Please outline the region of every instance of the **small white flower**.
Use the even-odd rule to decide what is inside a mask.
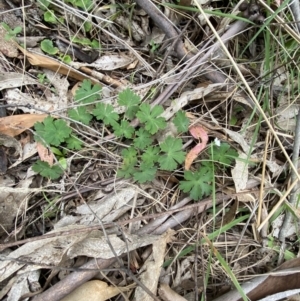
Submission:
[[[221,141],[217,138],[215,138],[214,142],[216,146],[220,147]]]

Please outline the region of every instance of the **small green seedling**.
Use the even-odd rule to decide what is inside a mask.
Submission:
[[[40,83],[45,85],[46,84],[50,83],[49,82],[49,81],[46,74],[41,74],[41,73],[37,75],[37,77]]]
[[[101,50],[101,45],[99,41],[95,39],[91,40],[87,38],[82,38],[74,37],[71,39],[73,43],[76,43],[86,47],[87,46],[91,47],[91,48],[99,50],[100,48]]]
[[[8,32],[5,35],[5,40],[8,41],[8,40],[16,38],[17,35],[22,32],[22,27],[18,26],[13,29],[10,28],[6,23],[2,22],[1,21],[1,26]]]
[[[45,21],[52,24],[57,24],[58,22],[58,18],[56,16],[54,11],[52,10],[47,10],[44,14],[44,21]]]
[[[85,11],[89,11],[93,9],[94,5],[95,5],[93,0],[67,0],[66,2],[70,3],[71,4],[75,7],[83,9]]]
[[[46,39],[41,42],[41,48],[44,52],[48,54],[53,55],[57,54],[59,51],[60,50],[56,47],[54,47],[53,42],[51,40],[47,39]]]

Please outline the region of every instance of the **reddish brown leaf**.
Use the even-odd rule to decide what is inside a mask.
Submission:
[[[190,151],[187,155],[185,161],[185,170],[189,170],[193,162],[198,156],[201,151],[206,147],[208,140],[208,136],[207,132],[200,126],[196,125],[191,127],[190,128],[189,130],[191,134],[195,139],[201,139],[202,142],[199,143],[192,149]]]
[[[48,162],[51,167],[53,165],[54,157],[53,153],[48,150],[45,146],[40,143],[37,143],[37,150],[41,160],[42,161]]]

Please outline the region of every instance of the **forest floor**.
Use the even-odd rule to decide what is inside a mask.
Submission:
[[[298,1],[240,2],[198,0],[161,1],[139,0],[134,1],[92,0],[3,0],[0,4],[0,264],[1,300],[214,300],[295,300],[299,290],[298,190],[299,186],[298,158],[300,145],[299,76],[300,9]]]

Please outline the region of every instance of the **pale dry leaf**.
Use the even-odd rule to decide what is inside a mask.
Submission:
[[[131,70],[136,69],[139,63],[139,61],[138,60],[134,60],[133,62],[129,64],[126,68],[126,70]]]
[[[280,65],[277,69],[277,75],[274,79],[273,85],[271,86],[276,87],[280,87],[284,88],[284,84],[283,83],[287,81],[289,76],[289,73],[287,69],[286,70],[286,66],[282,65],[280,68]]]
[[[74,232],[74,235],[70,236],[64,236],[49,238],[42,240],[34,241],[26,244],[11,252],[9,255],[10,258],[14,258],[22,260],[23,258],[27,261],[36,263],[36,265],[28,265],[26,269],[26,263],[19,263],[12,261],[7,260],[0,262],[0,270],[4,271],[0,276],[0,282],[3,281],[9,277],[14,273],[18,271],[19,275],[29,271],[39,270],[44,265],[55,266],[60,263],[64,250],[77,238],[78,234]],[[83,233],[78,235],[84,235]]]
[[[22,159],[23,161],[31,157],[35,154],[36,154],[37,150],[36,146],[36,142],[27,142],[23,147],[23,155]]]
[[[168,106],[164,112],[161,116],[167,119],[168,120],[172,117],[180,110],[190,102],[194,100],[200,99],[211,93],[216,90],[220,90],[218,89],[224,84],[210,84],[206,86],[194,89],[195,90],[183,92],[179,98],[172,100],[168,101]]]
[[[202,14],[198,14],[198,18],[200,22],[200,23],[202,26],[206,24],[206,19]],[[198,3],[204,2],[205,3],[209,2],[206,0],[197,0]],[[213,7],[209,6],[206,7],[207,12],[209,10],[213,10]],[[209,19],[212,15],[208,13],[206,13],[206,14],[206,15]]]
[[[133,19],[130,20],[130,24],[132,39],[139,42],[144,40],[146,34],[140,26],[140,23],[136,21]],[[126,17],[123,15],[118,15],[118,17],[113,21],[116,23],[120,25],[125,28],[128,28],[128,17]]]
[[[111,258],[115,256],[108,243],[106,237],[102,235],[100,231],[93,231],[85,236],[82,240],[80,236],[72,245],[68,247],[67,254],[69,258],[73,258],[79,256],[85,256],[90,257],[107,259]],[[153,243],[157,240],[157,236],[151,235],[145,237],[141,237],[137,235],[126,235],[127,243],[120,238],[113,234],[108,236],[108,238],[117,256],[136,249]]]
[[[129,291],[134,285],[128,286],[126,287],[110,286],[105,282],[98,280],[93,280],[85,283],[80,286],[67,296],[60,300],[63,301],[82,301],[86,300],[91,301],[104,301],[108,299],[112,298],[123,292]]]
[[[0,90],[20,87],[24,85],[38,85],[39,83],[34,79],[30,77],[26,74],[19,73],[15,72],[0,72]]]
[[[143,45],[148,45],[152,46],[153,45],[152,43],[156,44],[158,45],[162,43],[165,37],[165,33],[163,33],[163,31],[157,27],[154,27],[152,31],[149,35],[146,35],[145,40],[144,39]]]
[[[1,175],[0,178],[0,187],[2,186],[6,187],[10,186],[14,186],[15,184],[15,178],[11,175],[7,174],[5,175]]]
[[[281,166],[274,160],[275,161],[266,160],[266,164],[269,170],[272,174],[272,178],[278,177],[283,171],[286,167],[284,166],[285,165]]]
[[[151,41],[155,44],[160,44],[164,41],[165,37],[165,33],[159,28],[155,26],[151,32],[150,36],[147,36],[146,41],[148,41],[148,43],[151,47]]]
[[[130,186],[120,189],[112,194],[107,194],[103,196],[103,192],[101,191],[95,195],[94,200],[89,202],[88,204],[84,204],[77,207],[76,212],[78,214],[85,215],[86,221],[91,221],[91,222],[95,220],[95,214],[98,218],[102,219],[112,211],[112,210],[117,209],[127,204],[134,196],[137,192],[135,188]],[[103,197],[101,202],[99,202],[99,197]]]
[[[121,54],[116,54],[104,55],[99,58],[94,62],[90,64],[74,62],[70,64],[76,68],[80,67],[85,66],[93,67],[97,69],[97,70],[108,71],[113,71],[113,70],[125,68],[133,62],[135,61],[135,57],[124,53],[119,53]]]
[[[238,94],[240,93],[235,93],[233,96],[233,100],[236,100],[234,101],[239,102],[251,108],[252,110],[253,108],[253,102],[250,98],[246,98],[245,96]]]
[[[224,128],[223,127],[223,131],[234,141],[240,145],[244,153],[249,154],[250,152],[250,147],[246,140],[244,138],[240,133]],[[252,152],[253,150],[255,148],[252,148]]]
[[[199,51],[197,47],[188,39],[184,39],[184,45],[187,51],[192,53],[194,54],[198,53],[196,52]]]
[[[184,298],[177,293],[173,290],[166,284],[162,283],[161,285],[160,283],[160,287],[158,292],[160,297],[165,301],[186,301],[188,300]]]
[[[136,201],[133,197],[132,199],[125,203],[121,207],[114,209],[103,218],[103,222],[108,222],[106,223],[112,222],[116,220],[127,212],[132,210],[133,206],[137,206],[139,207],[143,205],[145,201],[145,198],[138,198]]]
[[[279,238],[279,234],[281,230],[284,218],[284,215],[279,215],[272,223],[272,230],[273,228],[272,235],[274,237]],[[298,232],[297,227],[298,229],[299,225],[298,226],[293,222],[291,223],[290,223],[289,227],[286,227],[285,236],[285,237],[289,237],[293,235]]]
[[[239,201],[239,202],[246,203],[254,203],[252,204],[256,203],[256,202],[258,198],[253,196],[253,195],[249,193],[248,194],[244,194],[244,192],[242,195],[238,195],[237,197]]]
[[[60,108],[61,107],[60,103],[55,103],[58,99],[54,97],[50,97],[48,98],[52,101],[51,102],[45,98],[41,97],[35,98],[31,97],[28,93],[23,92],[18,89],[10,89],[5,91],[5,98],[7,99],[7,103],[15,106],[19,106],[22,107],[22,111],[26,113],[37,114],[41,112],[51,112],[56,110]]]
[[[293,133],[295,131],[296,121],[296,117],[298,113],[299,109],[299,105],[297,104],[285,104],[287,105],[283,105],[276,109],[276,117],[277,115],[276,121],[276,125],[282,130]]]
[[[67,260],[71,259],[77,256],[83,256],[107,259],[114,257],[116,253],[118,256],[136,249],[142,247],[152,244],[157,241],[157,236],[153,235],[149,235],[142,237],[135,235],[127,235],[128,242],[125,242],[115,235],[109,235],[108,238],[115,252],[112,251],[101,231],[96,230],[91,232],[79,231],[83,226],[73,225],[63,228],[48,233],[56,233],[62,231],[73,231],[71,235],[62,235],[56,234],[58,236],[39,240],[28,243],[11,252],[8,256],[11,258],[16,258],[20,260],[25,259],[28,261],[36,263],[35,265],[28,265],[27,268],[25,263],[19,263],[7,260],[0,261],[0,270],[4,272],[0,274],[0,282],[6,279],[19,270],[19,274],[29,271],[37,270],[41,268],[45,265],[55,266],[58,264],[63,264],[62,259]]]
[[[161,273],[162,265],[164,261],[166,246],[172,239],[174,234],[174,230],[169,230],[157,238],[155,242],[153,242],[153,252],[147,259],[140,271],[139,281],[140,280],[155,296],[157,291],[158,281]],[[135,291],[134,300],[139,301],[139,300],[148,301],[152,301],[152,297],[144,291],[142,287],[138,286]]]
[[[32,271],[17,276],[17,278],[14,284],[11,288],[9,292],[7,297],[7,301],[11,301],[20,300],[23,295],[32,292],[31,288],[33,283],[38,283],[40,275],[40,271]]]
[[[15,283],[18,276],[15,276],[11,278],[10,279],[6,284],[0,291],[0,300],[6,300],[3,298],[7,295],[11,288],[14,284]]]
[[[177,137],[178,136],[178,132],[177,128],[173,122],[168,122],[167,125],[165,129],[161,130],[154,136],[156,138],[159,143],[163,143],[167,138],[169,136],[173,137]]]
[[[175,277],[173,275],[173,284],[172,282],[173,287],[181,287],[182,281],[186,279],[190,279],[192,277],[191,274],[191,265],[192,267],[195,260],[194,256],[187,256],[186,258],[182,260],[180,264],[178,264]]]
[[[68,100],[69,82],[66,77],[62,75],[52,71],[48,69],[43,69],[45,75],[46,73],[48,81],[54,86],[55,90],[55,93],[46,93],[51,96],[50,97],[48,96],[46,97],[48,101],[55,102],[59,102],[58,107],[55,109],[64,109],[66,108],[68,104]]]
[[[119,216],[132,209],[133,201],[134,196],[137,192],[136,188],[128,186],[125,189],[124,184],[128,181],[119,181],[119,182],[110,184],[105,187],[105,189],[100,189],[94,196],[94,200],[90,201],[88,205],[84,204],[76,208],[76,216],[65,216],[60,219],[54,226],[55,229],[69,225],[74,224],[87,225],[85,226],[91,225],[98,224],[98,217],[104,222],[111,222]],[[112,192],[108,194],[104,191],[107,189]],[[138,198],[137,202],[142,205],[141,201]],[[98,200],[103,199],[100,201]]]
[[[81,223],[81,217],[79,216],[67,215],[63,217],[58,221],[58,222],[54,224],[54,230],[58,230],[58,229],[62,228],[76,224],[78,225],[82,225],[84,223]]]
[[[249,167],[247,162],[247,156],[245,153],[241,152],[239,152],[239,156],[236,160],[235,158],[235,163],[236,163],[234,167],[231,171],[233,182],[234,180],[235,189],[237,193],[243,190],[247,187],[248,177],[248,169]],[[244,160],[239,160],[242,159]]]

